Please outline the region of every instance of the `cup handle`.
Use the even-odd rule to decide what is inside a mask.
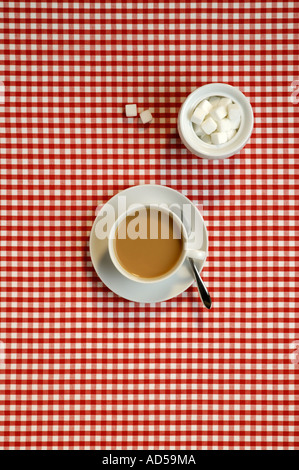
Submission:
[[[186,255],[188,258],[192,258],[198,260],[204,260],[206,256],[206,252],[205,251],[188,248],[186,248]]]

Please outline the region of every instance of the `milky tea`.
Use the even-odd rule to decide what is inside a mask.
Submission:
[[[151,207],[136,211],[134,215],[128,215],[125,219],[121,221],[117,229],[114,242],[114,251],[121,266],[130,274],[140,278],[149,279],[158,278],[164,276],[175,268],[181,257],[184,244],[181,228],[174,220],[172,216],[168,213],[163,212],[158,209]]]

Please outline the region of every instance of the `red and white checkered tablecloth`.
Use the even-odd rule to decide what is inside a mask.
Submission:
[[[294,2],[166,2],[0,2],[2,75],[0,112],[1,124],[1,197],[0,444],[3,449],[299,449],[299,366],[291,354],[299,337],[296,297],[296,200],[298,196],[298,106],[290,84],[299,79],[298,36],[299,5]],[[129,186],[145,183],[162,184],[181,191],[202,209],[209,233],[209,257],[202,274],[213,297],[213,309],[209,312],[203,309],[195,286],[170,301],[154,304],[134,304],[115,295],[103,285],[93,270],[87,244],[97,205]],[[192,90],[209,82],[225,82],[239,87],[251,101],[256,124],[250,141],[240,154],[224,161],[206,161],[192,156],[181,143],[175,126],[180,105]],[[122,115],[125,103],[136,102],[140,110],[150,108],[155,119],[149,127],[128,120]]]

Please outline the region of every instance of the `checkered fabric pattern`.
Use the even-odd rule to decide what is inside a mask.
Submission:
[[[0,2],[1,13],[1,131],[1,181],[0,446],[7,449],[299,449],[298,409],[298,366],[290,361],[299,333],[296,317],[296,218],[298,130],[298,107],[290,84],[299,77],[298,42],[299,9],[295,2],[143,2],[125,3],[87,2]],[[97,206],[124,188],[143,183],[163,184],[181,191],[202,209],[209,233],[209,257],[202,274],[213,297],[213,310],[203,310],[195,285],[171,301],[154,304],[137,304],[118,297],[101,284],[92,267],[88,249],[88,239]],[[182,146],[176,128],[177,113],[184,99],[195,88],[213,81],[238,86],[251,101],[256,122],[250,142],[239,154],[222,162],[196,159]],[[148,126],[124,117],[124,104],[137,102],[139,111],[149,108],[155,120]]]

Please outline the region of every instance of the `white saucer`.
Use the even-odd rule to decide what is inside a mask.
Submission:
[[[89,245],[92,262],[96,272],[104,284],[112,291],[116,294],[128,300],[143,303],[154,303],[168,300],[184,292],[194,281],[194,276],[187,259],[179,270],[167,279],[148,284],[141,283],[127,279],[116,269],[111,260],[108,251],[108,239],[101,240],[96,237],[95,226],[99,215],[95,220],[91,231]],[[111,198],[108,203],[113,206],[117,217],[121,215],[118,211],[118,200],[119,196],[126,196],[126,201],[128,206],[137,202],[143,204],[165,203],[169,205],[174,204],[180,205],[187,204],[191,204],[191,220],[187,221],[192,230],[195,225],[195,219],[198,226],[202,227],[203,239],[202,246],[197,248],[207,252],[208,248],[208,239],[207,230],[203,219],[200,213],[196,207],[189,199],[179,192],[168,187],[150,184],[131,187],[119,193]],[[204,261],[196,261],[198,267],[200,272],[204,264]],[[101,212],[105,210],[105,206],[103,206]]]

